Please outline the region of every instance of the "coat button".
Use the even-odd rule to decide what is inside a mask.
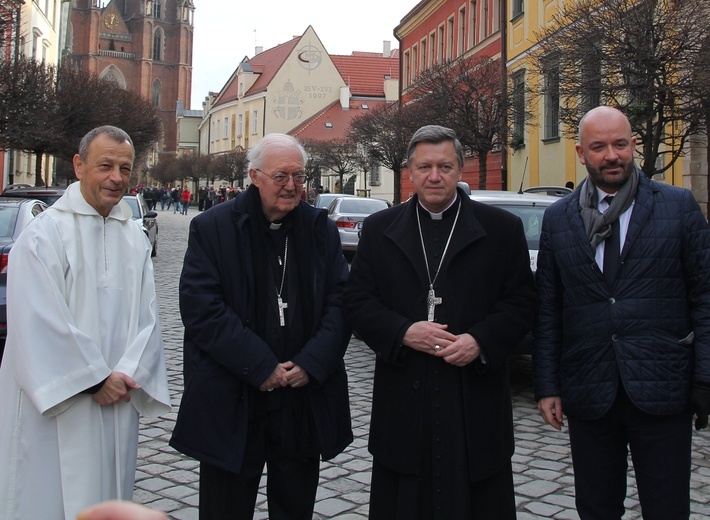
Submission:
[[[616,301],[614,297],[610,297],[612,298],[608,298],[610,299],[608,300],[611,305],[612,303],[612,305],[616,303]]]
[[[612,341],[616,342],[617,340],[618,342],[618,336],[617,334],[613,334],[612,337]]]
[[[412,385],[415,390],[420,388],[420,382],[417,380],[413,382],[413,385]]]
[[[246,376],[247,375],[249,374],[249,369],[250,368],[246,367],[242,369],[242,375]]]

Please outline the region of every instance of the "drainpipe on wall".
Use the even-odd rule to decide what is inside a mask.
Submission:
[[[502,85],[502,101],[503,125],[501,129],[501,190],[508,190],[508,170],[507,166],[508,154],[508,85],[507,62],[507,27],[508,23],[507,16],[507,0],[500,0],[501,24],[501,53],[502,73],[501,77]]]

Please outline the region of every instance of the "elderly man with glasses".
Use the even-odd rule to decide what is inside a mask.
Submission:
[[[185,328],[184,351],[185,390],[171,444],[176,449],[200,461],[200,519],[251,518],[264,465],[268,470],[267,496],[270,519],[312,519],[319,474],[319,456],[326,460],[338,455],[352,440],[346,373],[343,358],[351,333],[344,316],[341,295],[348,273],[336,227],[326,213],[301,201],[307,155],[296,139],[282,134],[269,134],[248,152],[250,187],[238,196],[192,219],[180,285],[180,309]]]

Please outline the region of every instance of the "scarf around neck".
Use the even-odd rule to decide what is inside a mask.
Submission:
[[[620,215],[628,209],[635,198],[638,188],[640,171],[635,166],[629,179],[618,191],[614,196],[608,209],[602,214],[598,209],[598,195],[597,188],[589,175],[580,187],[579,204],[580,214],[583,221],[590,245],[594,249],[603,241],[611,235],[611,224],[618,219]]]

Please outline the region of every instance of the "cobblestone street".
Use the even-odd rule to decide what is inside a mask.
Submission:
[[[198,463],[173,450],[168,445],[182,390],[182,340],[183,330],[178,307],[178,282],[187,241],[189,220],[197,214],[197,210],[191,207],[187,216],[158,210],[159,231],[158,253],[154,260],[159,309],[167,358],[169,382],[174,408],[173,412],[159,418],[142,419],[138,467],[134,500],[166,512],[174,520],[198,519]],[[573,479],[566,427],[560,433],[542,423],[533,400],[529,358],[512,359],[514,418],[516,433],[516,452],[513,459],[519,520],[543,518],[575,519]],[[371,462],[367,447],[374,355],[362,342],[352,338],[345,360],[349,376],[351,412],[355,440],[341,455],[321,466],[320,482],[314,519],[367,519]],[[694,432],[693,452],[691,520],[710,518],[710,431]],[[626,519],[641,519],[633,474],[630,470]],[[255,519],[268,519],[264,494],[259,494]]]

